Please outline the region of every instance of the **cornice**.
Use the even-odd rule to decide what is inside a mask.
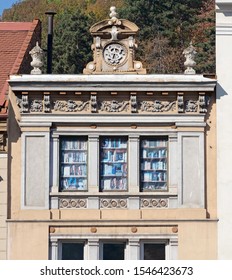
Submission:
[[[216,84],[216,80],[207,78],[202,75],[128,75],[114,75],[111,74],[107,75],[16,75],[10,76],[9,83],[13,91],[89,91],[99,91],[124,91],[178,91],[214,91]]]

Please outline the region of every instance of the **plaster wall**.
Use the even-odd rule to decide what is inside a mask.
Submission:
[[[231,121],[232,117],[232,112],[231,108],[232,100],[232,92],[231,73],[230,69],[232,64],[232,55],[231,51],[232,39],[232,1],[226,1],[226,5],[220,3],[223,1],[217,1],[216,16],[216,67],[218,83],[217,88],[217,168],[218,210],[218,216],[219,220],[218,227],[218,259],[232,259],[232,240],[231,236],[232,226],[232,222],[231,218],[232,212],[231,204],[232,190],[231,164],[232,152],[232,143],[231,139],[232,131]]]

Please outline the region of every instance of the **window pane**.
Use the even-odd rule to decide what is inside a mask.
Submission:
[[[147,243],[149,244],[144,244],[144,260],[165,260],[165,244],[151,244]]]
[[[60,164],[60,172],[61,176],[60,181],[60,188],[62,191],[67,190],[87,190],[87,138],[77,137],[66,137],[61,139]]]
[[[127,190],[127,139],[122,137],[102,137],[100,146],[101,148],[100,164],[101,168],[100,185],[101,190]]]
[[[123,243],[106,243],[104,244],[103,245],[103,260],[124,260],[124,256],[125,244]]]
[[[141,161],[140,165],[141,173],[140,171],[141,177],[141,191],[167,190],[167,138],[159,138],[142,138],[141,143]]]
[[[62,260],[83,260],[84,243],[62,243]]]

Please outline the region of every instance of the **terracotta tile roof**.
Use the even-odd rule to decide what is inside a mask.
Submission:
[[[30,73],[31,67],[30,65],[31,59],[29,52],[35,45],[38,40],[40,43],[41,29],[41,24],[39,20],[35,20],[32,22],[0,22],[0,115],[4,114],[5,116],[7,109],[7,101],[8,85],[7,80],[10,74],[23,74]]]

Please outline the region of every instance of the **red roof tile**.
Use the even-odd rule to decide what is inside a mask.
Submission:
[[[0,22],[0,106],[5,108],[5,110],[0,110],[0,114],[5,114],[7,105],[7,97],[8,85],[7,80],[10,74],[24,74],[29,73],[31,68],[30,63],[31,59],[29,55],[29,51],[35,46],[37,40],[40,42],[41,30],[41,24],[39,20],[35,20],[32,22]]]

